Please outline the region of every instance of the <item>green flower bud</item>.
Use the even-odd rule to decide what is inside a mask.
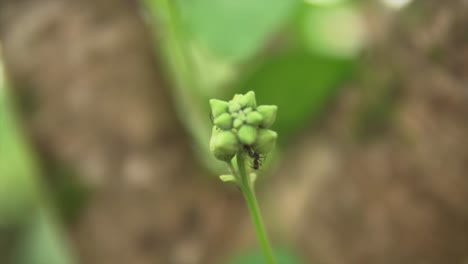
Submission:
[[[276,141],[277,137],[277,133],[271,130],[267,129],[259,129],[258,133],[258,137],[256,142],[253,147],[253,148],[257,153],[262,154],[266,154],[270,152],[274,148]]]
[[[250,145],[254,143],[256,141],[257,137],[257,128],[249,125],[244,125],[242,126],[241,126],[237,134],[239,139],[243,144]]]
[[[276,142],[277,137],[277,133],[268,129],[275,121],[277,112],[277,107],[272,105],[260,106],[256,106],[255,92],[251,91],[244,95],[240,94],[236,94],[229,102],[222,101],[214,99],[210,100],[211,110],[214,124],[210,144],[210,149],[217,159],[224,161],[231,161],[238,151],[242,150],[242,145],[246,145],[251,146],[254,151],[259,154],[266,154],[272,150]],[[222,180],[231,181],[232,175],[223,175]]]
[[[242,112],[240,112],[237,118],[238,119],[242,120],[243,121],[247,120],[246,119],[246,115]]]
[[[256,107],[256,103],[255,94],[253,91],[249,91],[244,95],[243,96],[238,98],[238,101],[242,107],[250,107],[254,108]]]
[[[251,125],[256,126],[257,126],[262,122],[263,118],[261,114],[255,111],[251,111],[253,112],[248,113],[246,117],[246,122]]]
[[[237,112],[241,109],[241,105],[238,102],[234,101],[230,101],[228,105],[230,106],[228,106],[229,108],[229,112],[234,113],[232,112]]]
[[[227,112],[228,110],[228,104],[227,102],[215,99],[212,99],[208,102],[210,102],[212,117],[215,118],[216,118],[223,113]]]
[[[239,100],[245,95],[240,94],[236,94],[232,97],[234,98],[230,101],[235,102],[237,102],[238,104]]]
[[[244,122],[242,119],[238,118],[236,118],[233,123],[233,127],[236,128],[238,128],[242,126]]]
[[[215,118],[214,120],[214,124],[220,128],[224,130],[227,130],[232,128],[232,124],[233,118],[229,113],[224,113]]]
[[[212,136],[210,142],[210,149],[214,156],[218,159],[224,161],[229,161],[232,159],[239,149],[239,144],[235,134],[231,131],[221,130],[217,129],[215,125],[212,130]]]
[[[261,127],[266,128],[270,127],[274,122],[276,118],[277,110],[277,106],[273,105],[262,105],[258,107],[257,108],[256,110],[261,114],[263,118],[261,123],[260,124]]]

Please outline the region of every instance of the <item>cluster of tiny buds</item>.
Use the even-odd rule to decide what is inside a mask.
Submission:
[[[257,106],[254,92],[250,91],[244,95],[236,94],[233,99],[227,102],[215,99],[210,100],[211,112],[213,123],[212,136],[210,142],[210,148],[215,157],[223,161],[229,161],[240,151],[246,151],[247,146],[251,157],[255,160],[259,160],[259,158],[252,157],[254,152],[255,156],[264,155],[270,152],[276,143],[277,133],[269,129],[276,119],[277,106],[271,105],[263,105]]]

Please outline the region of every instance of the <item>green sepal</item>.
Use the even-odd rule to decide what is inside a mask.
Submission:
[[[213,154],[217,159],[228,162],[232,159],[237,152],[239,148],[239,143],[235,134],[231,131],[221,130],[214,125],[212,131],[212,136],[210,142],[210,149]]]
[[[253,145],[254,151],[260,154],[266,154],[270,152],[274,148],[278,136],[276,132],[272,130],[266,129],[259,129],[258,132],[258,137],[256,143]]]
[[[249,125],[245,125],[241,126],[237,134],[239,139],[242,144],[250,145],[254,143],[256,143],[255,142],[257,138],[257,128]]]
[[[227,102],[215,99],[211,99],[209,102],[211,107],[212,118],[214,119],[218,117],[220,115],[227,112],[228,110],[228,104]]]
[[[228,174],[230,175],[221,175],[218,177],[222,180],[220,181],[227,182],[237,182],[237,178],[236,180],[235,176]]]
[[[214,124],[220,128],[224,130],[227,130],[232,128],[232,124],[233,118],[229,113],[223,113],[214,119]]]
[[[261,114],[263,118],[261,123],[260,124],[261,127],[263,128],[267,128],[271,126],[274,122],[276,118],[277,112],[277,106],[273,105],[262,105],[258,107],[257,108],[256,110]]]

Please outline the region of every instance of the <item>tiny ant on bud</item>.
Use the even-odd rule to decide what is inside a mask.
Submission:
[[[243,145],[244,149],[251,158],[253,159],[251,163],[251,168],[255,169],[253,170],[258,170],[262,164],[264,157],[262,156],[258,153],[252,150],[250,146],[246,145]]]

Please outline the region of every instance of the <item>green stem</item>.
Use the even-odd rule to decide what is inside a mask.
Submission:
[[[237,163],[239,171],[240,177],[240,185],[242,190],[250,212],[257,236],[259,242],[268,264],[276,264],[272,249],[264,226],[258,202],[256,198],[255,192],[251,184],[248,176],[246,170],[244,155],[244,153],[240,152],[237,155]]]

